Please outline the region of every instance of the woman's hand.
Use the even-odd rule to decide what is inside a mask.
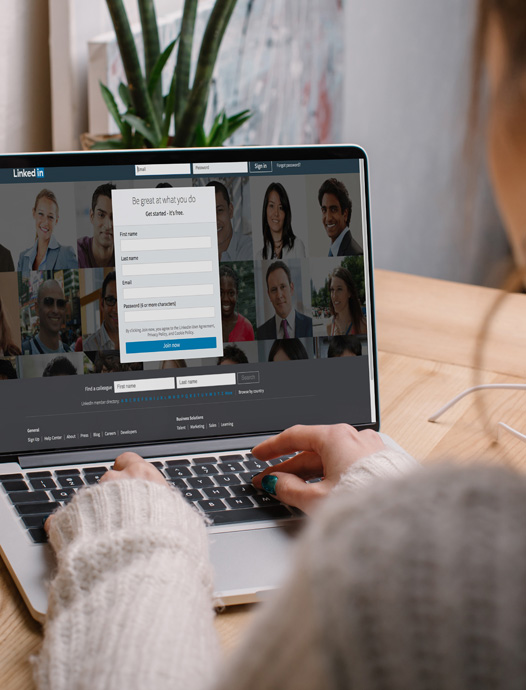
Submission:
[[[358,431],[347,424],[312,426],[297,425],[258,445],[251,451],[258,460],[269,460],[294,452],[302,452],[278,465],[268,468],[253,478],[253,485],[259,489],[263,488],[283,502],[296,507],[307,513],[311,513],[317,503],[331,491],[345,472],[359,459],[383,449],[385,445],[378,434],[371,430]],[[265,487],[261,482],[268,474],[277,479],[265,480]],[[310,484],[306,481],[320,477],[322,481]]]
[[[113,468],[105,473],[98,482],[101,484],[110,481],[116,481],[124,479],[142,479],[162,484],[168,486],[167,482],[163,476],[154,465],[147,461],[137,454],[132,452],[125,452],[116,458]],[[53,515],[50,515],[45,522],[44,527],[48,533]]]

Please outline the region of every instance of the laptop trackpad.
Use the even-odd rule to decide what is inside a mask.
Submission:
[[[214,570],[214,594],[219,603],[227,605],[247,603],[263,600],[267,592],[276,588],[282,583],[290,567],[292,546],[296,529],[286,529],[279,527],[266,528],[209,534],[211,560]],[[294,521],[296,528],[301,521]]]

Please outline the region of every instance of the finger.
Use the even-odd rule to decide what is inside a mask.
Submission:
[[[311,479],[323,476],[323,466],[320,457],[314,453],[303,452],[277,465],[269,467],[253,477],[252,482],[255,487],[261,489],[261,479],[268,474],[278,472],[285,472],[295,474],[305,480]]]
[[[136,463],[140,462],[145,463],[146,461],[139,455],[133,452],[125,452],[117,457],[114,463],[113,469],[121,471],[127,468]]]
[[[319,453],[327,439],[327,436],[334,427],[327,425],[308,426],[306,425],[296,425],[259,444],[253,448],[252,452],[257,459],[264,460],[269,460],[291,452],[302,451],[308,451]]]
[[[282,502],[299,509],[306,513],[311,513],[319,501],[325,497],[330,491],[332,487],[332,483],[327,480],[311,484],[306,483],[305,481],[294,474],[275,472],[270,476],[278,478],[274,485],[269,485],[273,490],[267,492]]]
[[[111,470],[109,470],[103,474],[100,478],[98,483],[100,484],[105,482],[114,480],[118,480],[121,476],[119,471]]]
[[[50,526],[51,526],[51,522],[53,518],[53,515],[49,515],[47,519],[45,520],[44,524],[44,528],[47,534],[49,534]]]

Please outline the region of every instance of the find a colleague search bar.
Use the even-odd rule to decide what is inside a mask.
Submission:
[[[183,163],[179,164],[171,163],[173,164],[153,164],[135,165],[135,176],[154,176],[177,175],[191,175],[191,167],[189,163],[185,164]]]

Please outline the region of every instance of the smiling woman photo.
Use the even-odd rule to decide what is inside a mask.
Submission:
[[[262,219],[263,239],[264,243],[262,254],[262,259],[304,258],[306,254],[305,247],[301,239],[294,234],[292,227],[292,212],[288,194],[281,183],[271,183],[267,188],[263,202]]]
[[[254,341],[254,330],[249,320],[237,312],[236,309],[239,291],[239,280],[238,275],[234,269],[227,265],[222,264],[219,271],[220,277],[220,287],[221,309],[223,337],[223,342],[231,342]]]
[[[35,225],[35,241],[33,246],[22,252],[19,257],[17,270],[26,274],[31,271],[42,270],[60,270],[78,267],[77,257],[72,247],[60,245],[53,235],[53,231],[59,220],[59,206],[55,195],[51,190],[43,189],[37,194],[32,214]]]
[[[357,290],[350,272],[346,268],[338,267],[332,273],[329,279],[330,309],[333,318],[327,325],[327,336],[358,334],[366,332],[366,324]]]

